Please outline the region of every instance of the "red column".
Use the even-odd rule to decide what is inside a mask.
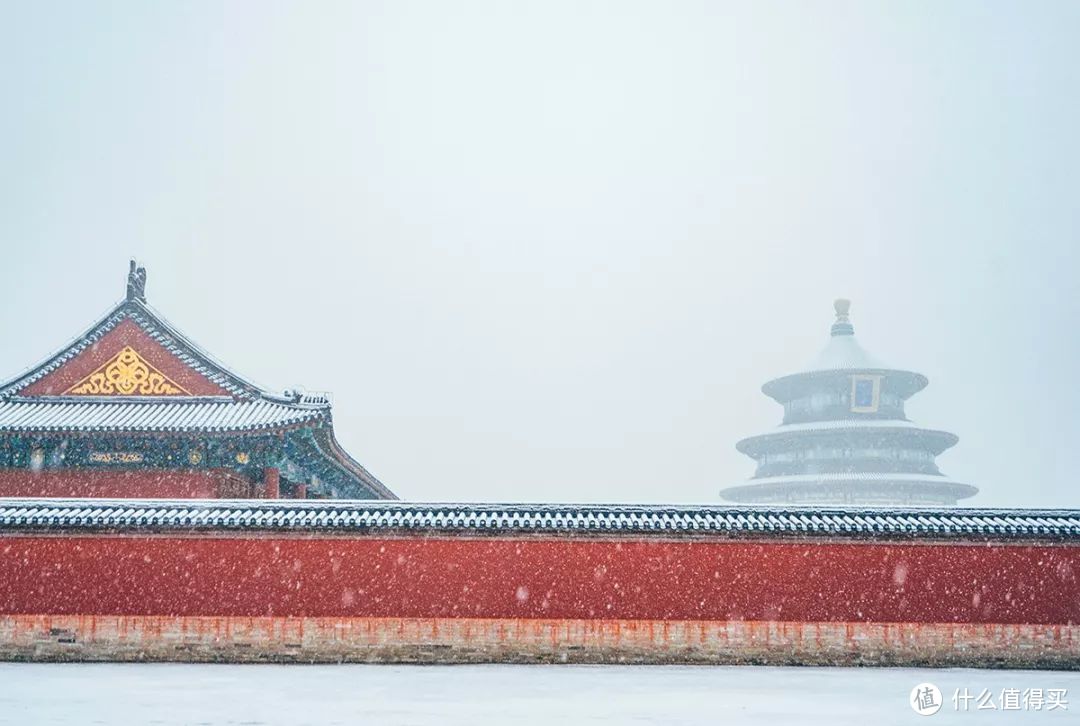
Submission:
[[[280,476],[279,469],[275,467],[266,467],[264,471],[264,498],[269,499],[276,499],[280,498]]]
[[[295,487],[295,495],[294,495],[296,499],[306,499],[307,493],[307,484],[297,484]]]

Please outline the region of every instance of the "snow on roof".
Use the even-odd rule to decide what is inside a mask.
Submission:
[[[303,399],[299,396],[287,398],[256,386],[215,361],[140,300],[129,300],[120,303],[103,319],[53,357],[0,389],[0,431],[250,431],[311,421],[326,417],[330,408],[329,401],[322,398]],[[234,395],[215,397],[160,397],[20,396],[19,391],[65,364],[125,319],[130,319],[185,364]]]
[[[721,505],[634,505],[423,503],[341,501],[0,499],[0,532],[44,529],[134,531],[178,530],[182,531],[279,530],[306,532],[341,531],[356,533],[396,531],[417,532],[517,533],[539,532],[596,534],[605,532],[665,536],[684,533],[694,537],[706,533],[844,537],[891,535],[902,537],[925,536],[968,539],[975,537],[1042,539],[1080,541],[1080,510],[997,510],[954,508],[812,507],[752,507]]]
[[[335,439],[330,428],[331,405],[328,395],[296,391],[277,394],[250,381],[223,365],[176,328],[145,301],[146,270],[132,261],[128,275],[127,296],[94,324],[49,358],[6,383],[0,382],[0,434],[30,432],[250,432],[290,428],[299,424],[315,425],[317,447],[324,457],[377,495],[396,499],[395,495],[350,456]],[[143,396],[119,395],[23,395],[29,386],[56,371],[93,346],[124,322],[129,321],[180,363],[219,387],[226,395],[201,396],[193,395]]]
[[[899,419],[841,419],[780,425],[770,431],[748,437],[737,442],[736,447],[739,451],[750,455],[764,443],[774,440],[780,440],[787,434],[807,434],[833,432],[863,432],[874,431],[882,433],[905,431],[912,435],[924,437],[918,440],[936,442],[941,449],[934,452],[938,454],[957,443],[958,437],[953,433],[921,427],[907,420]]]
[[[893,391],[906,398],[924,388],[928,382],[925,376],[916,372],[891,366],[865,351],[855,338],[853,326],[848,317],[849,301],[842,299],[835,301],[836,319],[832,326],[830,338],[824,348],[813,361],[798,371],[768,381],[761,387],[764,393],[782,403],[805,393],[815,385],[814,380],[821,375],[849,373],[855,371],[877,371],[888,373],[887,378]]]
[[[327,407],[303,406],[259,399],[249,400],[226,398],[218,400],[198,399],[114,400],[54,399],[46,401],[14,398],[0,401],[0,431],[40,432],[89,431],[201,432],[254,431],[270,428],[278,428],[322,419],[328,411]]]
[[[802,372],[834,370],[867,369],[889,369],[889,366],[868,353],[859,344],[853,334],[848,335],[832,335],[825,347],[811,363]]]
[[[834,303],[836,319],[832,326],[830,339],[825,347],[803,372],[816,371],[859,369],[888,369],[886,365],[866,352],[858,343],[854,336],[854,328],[849,319],[850,301],[845,299],[837,299]]]
[[[925,430],[908,420],[904,419],[842,419],[838,420],[817,421],[780,425],[772,433],[802,432],[824,430],[853,429],[873,428],[878,429],[886,429],[893,428],[904,429]]]
[[[133,260],[129,271],[127,296],[94,324],[45,361],[0,386],[0,430],[19,431],[57,431],[74,430],[123,431],[139,430],[162,431],[206,430],[215,431],[240,431],[287,425],[324,418],[329,414],[330,404],[328,396],[305,394],[301,392],[278,394],[251,382],[216,360],[146,303],[145,290],[146,271]],[[231,394],[227,396],[39,396],[26,396],[21,393],[30,385],[57,370],[95,344],[125,320],[131,321],[181,363]]]
[[[969,486],[944,476],[918,473],[862,472],[827,472],[814,474],[782,475],[749,479],[742,485],[755,485],[828,482],[855,482],[862,481],[885,482],[911,482]]]

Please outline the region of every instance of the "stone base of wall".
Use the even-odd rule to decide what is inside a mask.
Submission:
[[[878,623],[830,623],[609,620],[340,618],[274,617],[107,616],[0,615],[0,659],[22,661],[120,661],[362,663],[583,663],[946,666],[1080,669],[1080,625],[1018,625]]]

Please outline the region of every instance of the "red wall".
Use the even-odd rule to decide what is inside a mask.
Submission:
[[[1080,547],[1015,545],[708,541],[659,541],[551,538],[401,538],[237,535],[231,536],[0,536],[0,614],[169,615],[281,615],[312,616],[541,618],[927,622],[1060,624],[1080,623]]]
[[[28,469],[0,470],[0,497],[157,498],[188,499],[193,498],[217,498],[223,496],[252,496],[247,491],[251,486],[228,470],[154,470],[124,471],[65,469],[34,472]],[[238,483],[244,488],[239,494],[234,492]]]

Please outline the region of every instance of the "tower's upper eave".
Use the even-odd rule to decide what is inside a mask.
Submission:
[[[889,369],[890,367],[863,349],[853,334],[831,336],[827,344],[815,359],[799,372],[807,372],[840,370]]]
[[[763,392],[781,403],[816,389],[815,382],[824,377],[840,374],[865,373],[888,375],[892,389],[905,398],[925,388],[929,381],[922,374],[888,365],[865,350],[856,339],[853,326],[848,316],[850,301],[840,298],[834,304],[836,319],[831,328],[831,335],[826,345],[813,361],[799,371],[768,381],[762,387]]]
[[[855,339],[854,328],[849,317],[850,301],[842,298],[834,301],[835,320],[831,327],[829,342],[812,363],[800,372],[867,370],[887,370],[891,368],[883,363],[863,349]]]

